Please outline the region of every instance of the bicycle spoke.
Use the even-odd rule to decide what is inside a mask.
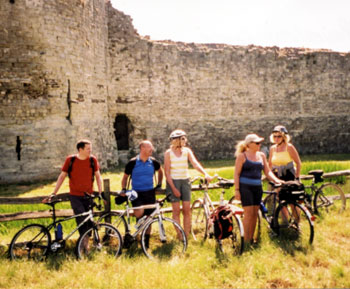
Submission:
[[[183,230],[176,222],[171,219],[167,218],[163,218],[161,227],[158,219],[154,219],[144,230],[142,233],[141,241],[144,252],[149,258],[160,259],[170,259],[176,257],[180,257],[185,251],[187,247],[187,240],[185,234]],[[150,237],[146,237],[147,234]]]
[[[78,258],[83,258],[92,259],[98,254],[109,254],[114,256],[118,256],[121,251],[122,241],[120,234],[114,227],[108,224],[98,224],[95,228],[91,228],[80,237],[77,244],[77,254]]]
[[[314,234],[312,222],[310,216],[306,210],[301,205],[297,204],[286,203],[279,207],[277,213],[278,233],[281,241],[300,249],[305,248],[312,243]]]
[[[191,232],[194,239],[194,240],[199,241],[205,240],[207,236],[207,232],[208,228],[207,229],[208,223],[207,218],[205,212],[202,202],[198,200],[196,200],[192,205],[191,210],[192,215]]]
[[[49,234],[45,227],[41,225],[34,224],[25,227],[16,234],[11,242],[9,250],[11,260],[30,259],[39,261],[44,259],[49,248],[50,238]]]
[[[328,184],[323,184],[320,188],[316,193],[314,203],[315,212],[320,215],[331,212],[339,213],[345,210],[346,206],[346,201],[344,193],[338,185],[331,183],[326,183]]]

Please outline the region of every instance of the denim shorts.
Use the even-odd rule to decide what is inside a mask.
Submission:
[[[190,179],[174,179],[172,180],[176,188],[180,191],[181,195],[179,198],[174,195],[171,188],[168,184],[167,182],[166,186],[166,195],[170,195],[169,199],[171,203],[175,202],[186,201],[191,201],[191,188]]]

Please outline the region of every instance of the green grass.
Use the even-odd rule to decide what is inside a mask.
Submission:
[[[296,288],[348,288],[350,284],[349,276],[350,272],[350,245],[348,241],[350,237],[349,209],[343,215],[329,216],[325,219],[317,221],[315,225],[316,233],[313,246],[304,252],[284,247],[276,238],[271,238],[264,226],[262,241],[256,249],[246,252],[241,256],[221,255],[216,251],[214,246],[207,243],[203,244],[190,240],[189,247],[184,258],[161,262],[154,262],[143,256],[129,257],[125,253],[116,259],[109,256],[101,256],[92,261],[76,261],[72,249],[51,257],[45,262],[10,262],[4,256],[0,257],[1,274],[0,279],[0,288],[150,288]]]
[[[299,288],[346,288],[350,287],[350,242],[349,201],[347,201],[347,209],[342,215],[330,215],[323,219],[317,219],[315,223],[315,236],[313,246],[305,252],[299,251],[282,244],[277,239],[270,236],[264,222],[262,240],[258,247],[245,253],[241,256],[222,255],[217,252],[213,244],[196,242],[190,239],[188,250],[183,258],[160,262],[154,262],[143,256],[131,256],[125,252],[117,259],[109,256],[101,256],[95,261],[77,261],[74,255],[74,242],[69,242],[67,250],[49,258],[46,262],[11,262],[6,257],[7,246],[13,236],[24,224],[38,222],[45,223],[49,220],[31,220],[0,223],[0,288],[194,288],[286,288],[290,287]],[[350,168],[350,155],[342,155],[342,157],[336,156],[302,157],[304,175],[311,169],[322,169],[326,172]],[[48,195],[53,191],[55,181],[37,184],[0,186],[0,196],[15,196],[22,197]],[[222,177],[233,179],[234,160],[219,161],[203,162],[204,167],[212,174],[218,173]],[[45,210],[47,205],[0,205],[0,214],[18,211]],[[123,169],[105,173],[101,176],[110,179],[112,191],[119,191]],[[219,200],[220,189],[209,192],[213,200]],[[64,227],[64,234],[74,227],[74,221]],[[350,192],[350,181],[342,186],[346,194]],[[59,192],[68,192],[67,179]],[[202,192],[193,192],[193,200],[201,196]],[[233,188],[227,191],[226,199],[233,195]],[[70,208],[69,203],[62,203],[59,208]],[[190,173],[194,176],[199,175],[193,168]]]

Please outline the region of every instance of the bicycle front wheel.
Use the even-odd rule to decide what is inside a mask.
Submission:
[[[311,219],[311,215],[307,209],[303,206],[297,203],[291,203],[285,202],[278,207],[276,211],[275,223],[276,231],[282,241],[286,241],[286,244],[294,246],[296,248],[305,248],[313,242],[314,232],[314,228],[313,223]]]
[[[141,239],[142,248],[147,257],[155,259],[170,259],[174,257],[179,257],[184,254],[187,248],[187,239],[184,231],[180,225],[172,219],[166,217],[162,217],[161,221],[157,218],[153,219],[144,229],[142,232]]]
[[[80,259],[92,259],[98,254],[109,254],[117,257],[121,252],[122,244],[122,240],[121,236],[119,232],[116,228],[109,224],[99,223],[93,225],[93,227],[86,231],[78,240],[76,248],[77,257]]]
[[[206,240],[208,233],[208,219],[206,215],[202,200],[198,199],[199,200],[194,201],[191,207],[192,222],[191,225],[191,232],[193,237],[195,241],[202,240]]]
[[[242,254],[244,247],[244,232],[243,225],[241,219],[237,215],[233,215],[231,218],[232,222],[232,231],[230,235],[226,238],[219,240],[217,240],[218,242],[219,247],[220,251],[226,254],[230,254],[233,253],[234,255],[238,255]]]
[[[51,237],[47,229],[43,225],[37,224],[32,224],[25,227],[18,231],[12,240],[10,244],[9,251],[9,255],[11,260],[22,260],[20,259],[40,261],[43,260],[48,252],[51,241]]]
[[[338,213],[342,212],[346,207],[346,199],[344,193],[341,188],[337,185],[332,183],[325,183],[318,189],[315,195],[314,202],[314,212],[320,215],[324,213],[328,213],[332,211]]]

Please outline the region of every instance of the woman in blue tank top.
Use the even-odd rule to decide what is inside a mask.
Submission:
[[[283,182],[273,174],[268,165],[265,154],[259,151],[261,143],[264,139],[255,134],[248,134],[244,141],[240,141],[237,145],[235,154],[236,158],[234,179],[235,187],[235,199],[241,201],[244,212],[243,220],[244,232],[244,239],[247,244],[252,243],[258,214],[259,207],[261,202],[263,192],[262,187],[261,172],[263,170],[268,179],[276,183]]]

